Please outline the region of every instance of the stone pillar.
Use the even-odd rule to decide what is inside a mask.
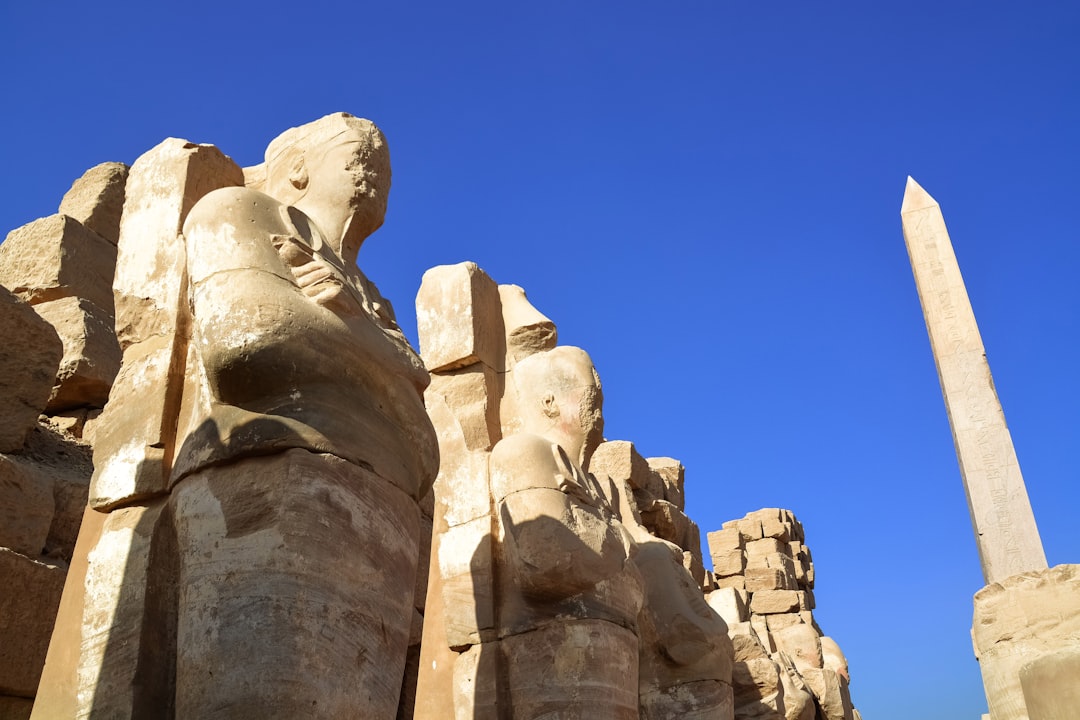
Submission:
[[[1008,428],[992,380],[986,354],[938,203],[909,177],[901,211],[903,231],[923,311],[952,430],[984,576],[988,584],[1021,572],[1048,568]]]

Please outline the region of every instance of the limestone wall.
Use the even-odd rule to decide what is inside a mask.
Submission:
[[[726,621],[735,646],[734,687],[737,718],[753,718],[813,720],[816,710],[826,720],[852,720],[860,717],[850,701],[848,664],[836,642],[824,635],[813,616],[815,574],[810,552],[806,545],[803,526],[789,510],[770,508],[752,512],[740,519],[725,522],[720,530],[708,533],[707,539],[714,569],[708,574],[706,596],[708,602]]]
[[[29,717],[83,515],[92,471],[92,440],[95,422],[107,398],[121,358],[113,327],[112,279],[116,258],[116,243],[127,169],[120,163],[107,163],[91,169],[76,181],[61,203],[60,212],[11,231],[0,248],[0,330],[5,342],[0,357],[0,544],[0,686],[0,717],[11,720]]]

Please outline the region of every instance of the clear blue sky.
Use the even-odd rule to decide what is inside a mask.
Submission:
[[[168,135],[216,144],[242,164],[258,163],[266,143],[283,129],[341,109],[376,120],[389,137],[395,173],[388,221],[361,252],[360,265],[394,303],[406,332],[416,338],[412,304],[423,270],[437,264],[473,259],[500,282],[520,284],[560,328],[561,340],[590,350],[605,382],[608,438],[633,440],[645,455],[675,455],[687,465],[688,510],[705,531],[762,506],[787,506],[804,521],[817,568],[818,621],[845,649],[853,674],[852,696],[868,720],[977,718],[986,707],[969,637],[972,598],[981,576],[951,438],[900,229],[899,210],[908,173],[941,202],[976,312],[1051,564],[1080,561],[1077,537],[1080,263],[1076,210],[1080,187],[1080,6],[1075,3],[931,2],[402,3],[180,3],[4,3],[0,15],[4,94],[0,224],[4,231],[54,211],[70,181],[98,162],[133,160]]]

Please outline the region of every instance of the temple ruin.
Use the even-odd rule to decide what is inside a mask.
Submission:
[[[604,437],[602,373],[584,349],[559,345],[557,327],[519,286],[497,282],[473,261],[436,267],[417,280],[418,349],[410,347],[387,300],[355,264],[361,243],[382,224],[392,175],[385,138],[373,123],[340,112],[287,131],[269,143],[263,164],[243,169],[214,146],[169,138],[128,166],[112,162],[90,169],[63,197],[56,214],[11,231],[0,248],[1,322],[6,330],[0,433],[0,555],[6,581],[0,593],[0,719],[225,718],[714,718],[718,720],[856,720],[851,674],[842,651],[815,620],[815,574],[806,530],[789,509],[731,508],[733,519],[703,536],[684,498],[694,470],[669,457],[642,457],[632,440]],[[988,584],[976,597],[975,639],[995,720],[1052,718],[1061,669],[1076,668],[1076,566],[1046,569],[1022,508],[1006,523],[991,485],[988,510],[971,501]],[[910,187],[904,217],[906,236],[948,243],[934,202]],[[986,482],[1020,482],[961,458],[970,493]],[[945,298],[958,324],[960,300],[920,286],[921,297]],[[946,398],[956,374],[939,358]],[[952,329],[944,337],[977,340],[977,331]],[[994,428],[975,429],[975,447]],[[981,403],[968,383],[961,394]]]

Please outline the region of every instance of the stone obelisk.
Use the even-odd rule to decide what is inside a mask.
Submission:
[[[989,585],[1021,572],[1047,568],[1047,563],[1002,407],[995,390],[982,341],[938,203],[909,176],[901,211],[903,231],[926,323],[952,431],[985,580]]]

